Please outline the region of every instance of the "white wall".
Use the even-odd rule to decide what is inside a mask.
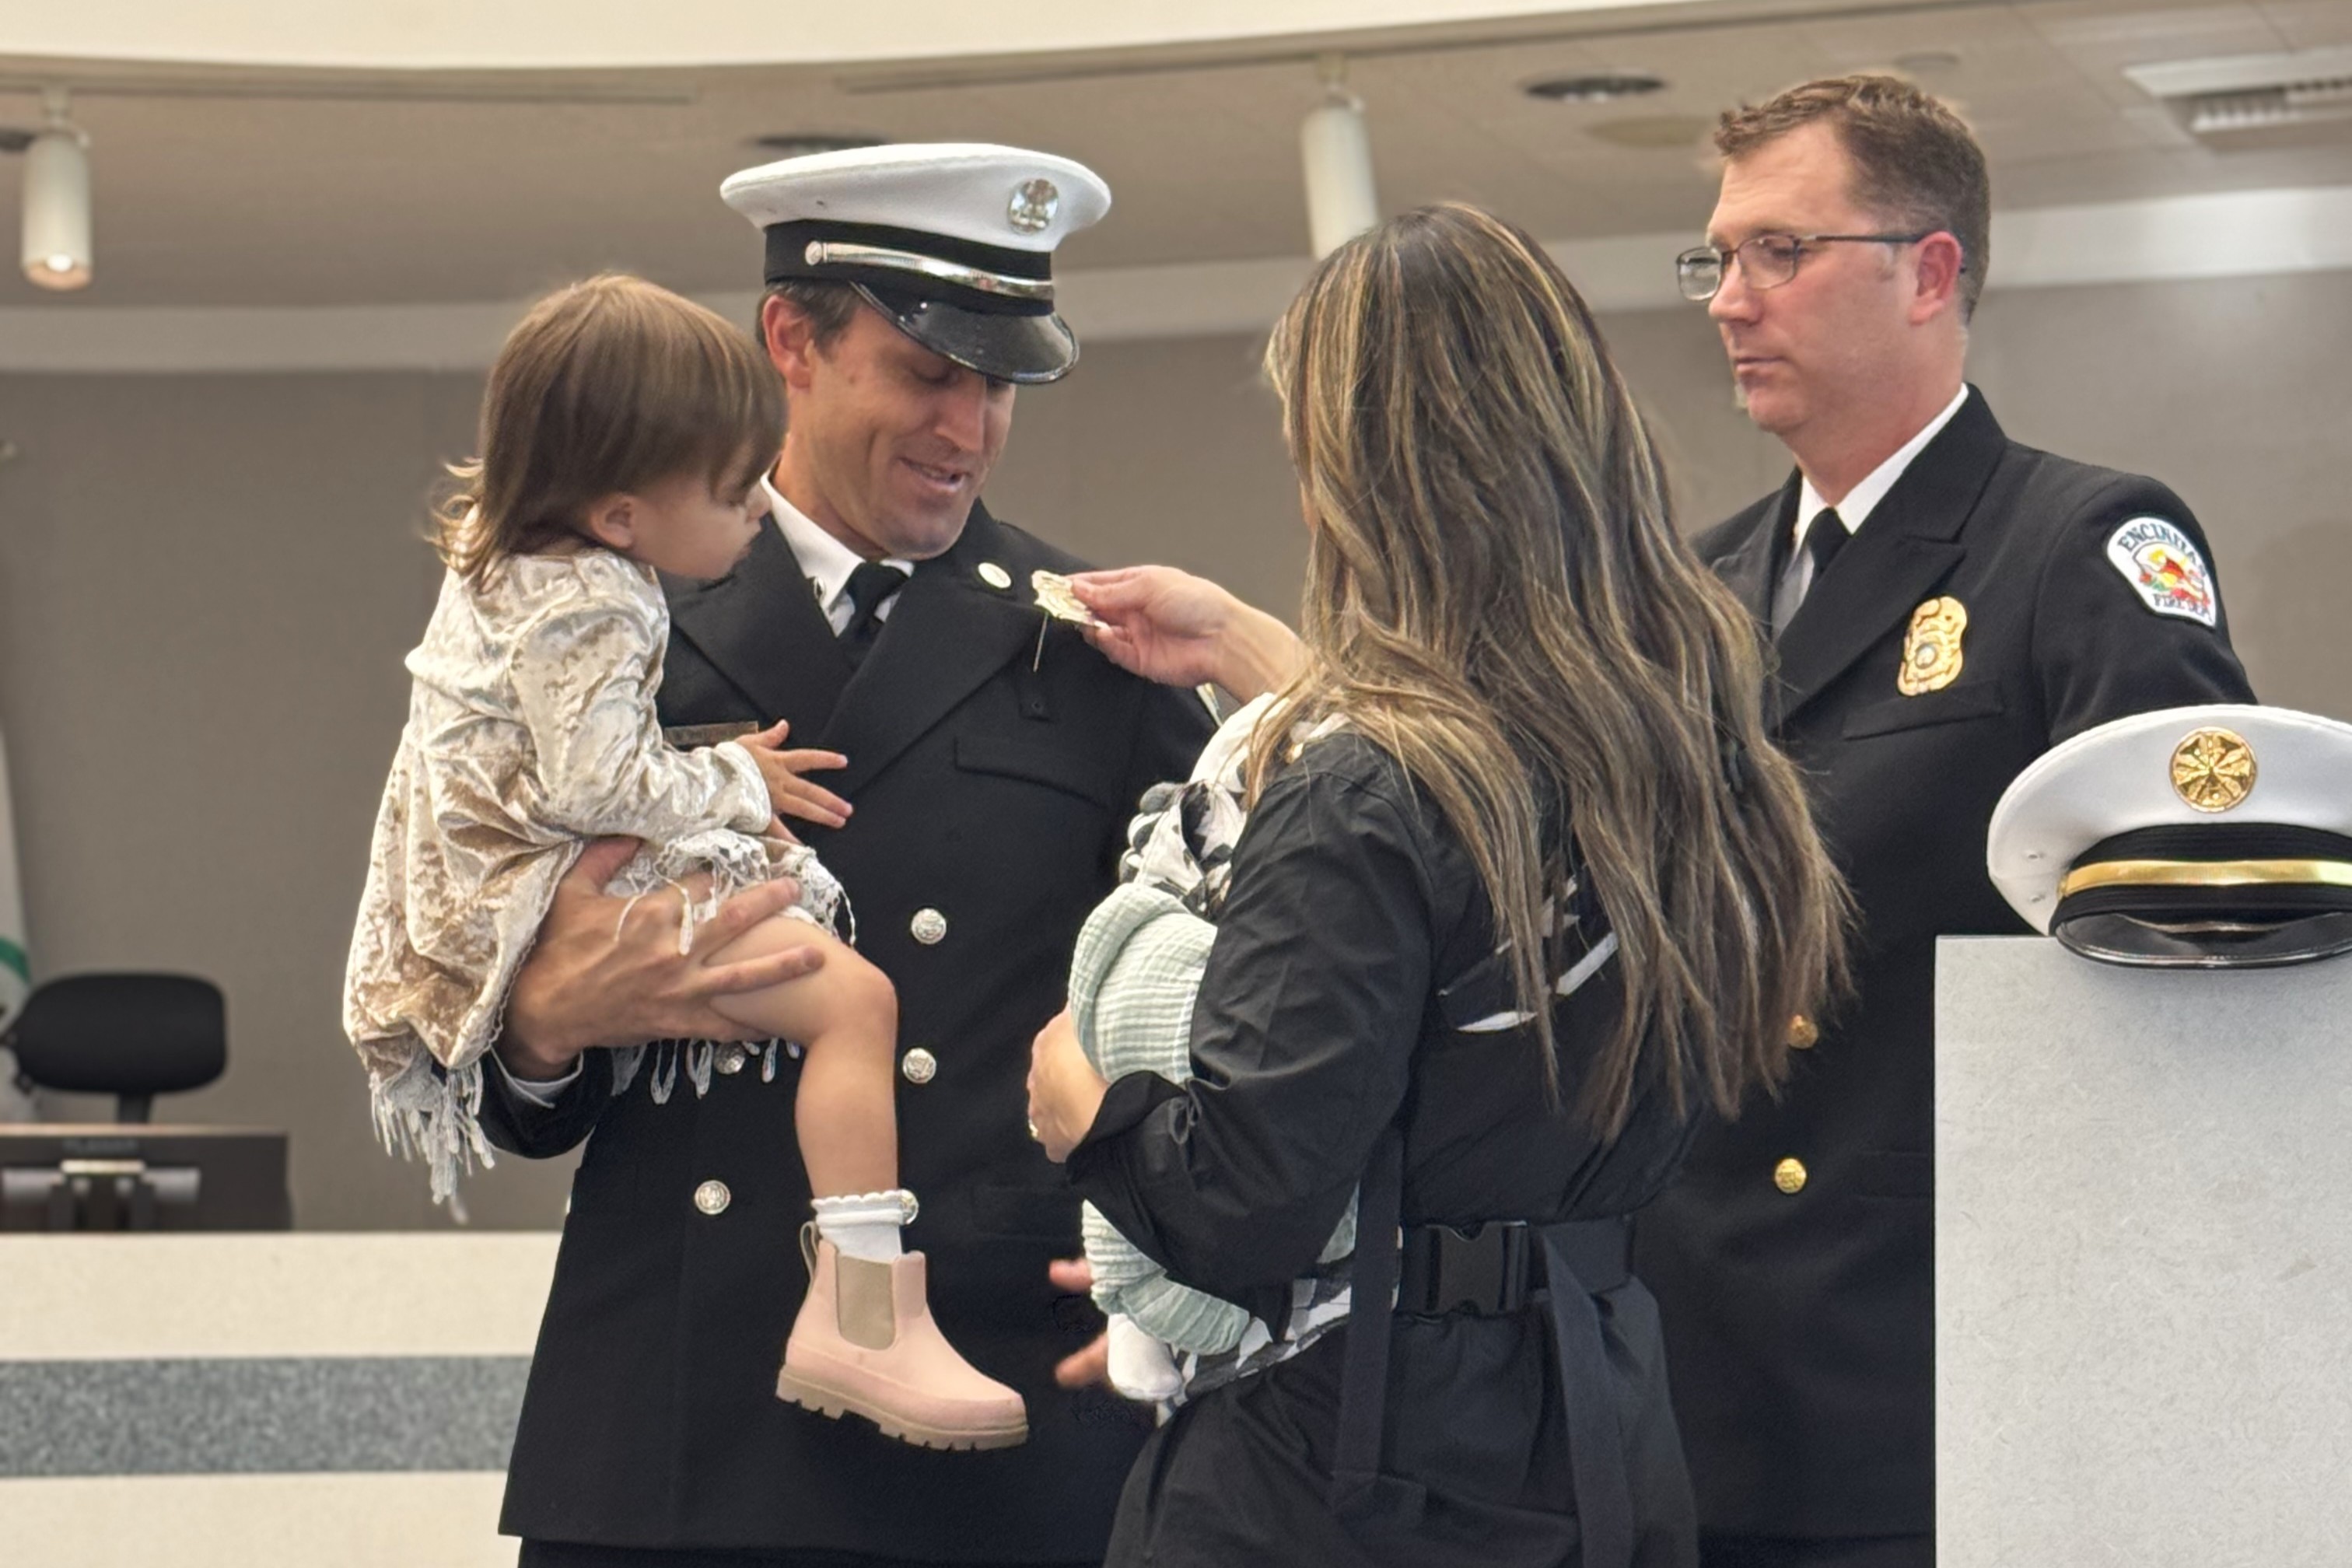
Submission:
[[[337,993],[373,812],[405,702],[400,658],[423,628],[438,568],[415,534],[436,461],[467,450],[479,383],[472,374],[0,376],[0,431],[23,455],[0,470],[0,721],[8,738],[37,975],[105,966],[184,968],[218,978],[229,992],[233,1061],[227,1079],[165,1113],[293,1128],[298,1224],[316,1228],[437,1225],[418,1171],[391,1163],[368,1142],[362,1078],[338,1030]],[[2239,642],[2263,698],[2352,719],[2352,656],[2336,629],[2352,560],[2339,455],[2352,447],[2352,272],[2002,292],[1987,297],[1975,333],[1973,372],[2013,436],[2069,455],[2158,474],[2184,495],[2210,531]],[[990,494],[999,512],[1100,561],[1165,560],[1218,573],[1250,597],[1281,610],[1295,605],[1304,549],[1297,504],[1251,336],[1097,344],[1069,384],[1023,393],[1011,449]],[[1733,407],[1712,331],[1696,310],[1614,314],[1602,324],[1663,436],[1687,525],[1706,524],[1780,481],[1786,458]],[[564,1170],[509,1161],[468,1189],[478,1224],[520,1227],[556,1223]]]

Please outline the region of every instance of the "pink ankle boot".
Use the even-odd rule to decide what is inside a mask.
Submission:
[[[928,1308],[925,1255],[912,1252],[886,1264],[841,1256],[832,1242],[814,1238],[812,1226],[803,1229],[803,1250],[810,1264],[810,1288],[791,1333],[777,1384],[777,1397],[835,1418],[846,1410],[872,1420],[885,1435],[924,1447],[949,1449],[995,1448],[1021,1444],[1027,1436],[1025,1408],[1018,1393],[971,1368],[940,1332]]]

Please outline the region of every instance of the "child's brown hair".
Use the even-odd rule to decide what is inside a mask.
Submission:
[[[585,511],[597,500],[688,474],[706,476],[715,495],[747,491],[781,449],[785,412],[777,374],[753,344],[719,315],[656,285],[624,274],[604,274],[562,289],[536,303],[509,336],[489,373],[478,429],[479,457],[451,468],[460,488],[436,513],[435,547],[450,567],[476,583],[498,562],[581,533]]]

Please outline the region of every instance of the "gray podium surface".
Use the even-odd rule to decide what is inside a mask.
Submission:
[[[2292,969],[2221,973],[2137,972],[2087,963],[2043,939],[1944,939],[1938,950],[1937,1105],[1937,1513],[1940,1567],[2352,1564],[2352,956]]]

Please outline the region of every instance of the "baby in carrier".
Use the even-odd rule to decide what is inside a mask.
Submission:
[[[1146,795],[1129,829],[1119,884],[1090,915],[1075,945],[1068,1001],[1076,1035],[1092,1063],[1107,1079],[1142,1070],[1179,1083],[1189,1079],[1192,1016],[1229,880],[1231,854],[1245,821],[1243,774],[1255,726],[1275,701],[1267,695],[1232,714],[1210,741],[1187,784],[1160,784]],[[1319,1256],[1318,1274],[1297,1283],[1288,1332],[1280,1338],[1241,1306],[1173,1282],[1090,1204],[1082,1208],[1082,1232],[1096,1301],[1108,1317],[1110,1381],[1129,1397],[1168,1402],[1301,1350],[1320,1330],[1346,1320],[1346,1272],[1339,1265],[1354,1252],[1355,1207],[1354,1201]]]

